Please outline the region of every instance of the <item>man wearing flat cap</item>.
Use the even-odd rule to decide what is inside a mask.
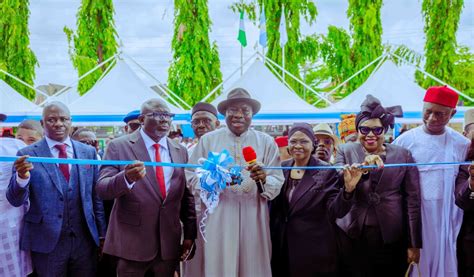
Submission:
[[[334,161],[336,148],[339,142],[338,136],[335,136],[330,126],[326,123],[320,123],[313,128],[315,139],[316,150],[314,156],[319,159],[328,163],[333,163]]]
[[[454,166],[431,165],[419,167],[421,199],[422,235],[423,245],[419,267],[422,276],[457,276],[456,239],[461,227],[462,213],[461,209],[455,205],[455,189],[466,185],[469,175],[466,167]],[[414,159],[417,163],[456,162],[465,161],[470,141],[454,130],[447,126],[450,119],[454,116],[459,96],[456,92],[446,86],[432,87],[427,90],[424,98],[423,113],[423,125],[405,132],[393,142],[411,151]]]
[[[242,174],[243,180],[240,185],[230,185],[221,193],[218,206],[207,219],[205,236],[207,241],[203,247],[203,263],[198,272],[188,272],[189,276],[271,276],[270,260],[271,256],[271,248],[269,224],[269,214],[267,201],[275,198],[279,193],[284,180],[282,170],[273,170],[263,169],[262,166],[280,166],[279,151],[272,137],[266,134],[249,128],[253,117],[260,109],[260,103],[251,97],[245,89],[237,88],[229,92],[227,99],[218,104],[217,110],[225,116],[226,127],[218,129],[202,136],[189,160],[190,164],[196,164],[200,158],[206,157],[210,151],[217,153],[227,149],[234,158],[236,164],[243,167]],[[253,147],[257,155],[257,162],[251,166],[247,166],[242,154],[242,148],[247,146]],[[257,189],[256,182],[263,184],[261,190]],[[195,180],[192,184],[199,185]]]
[[[214,130],[219,127],[220,123],[217,117],[217,109],[211,104],[203,102],[199,102],[193,106],[191,117],[191,126],[195,135],[198,140],[205,134]],[[188,154],[191,155],[195,147],[195,144],[188,149]]]

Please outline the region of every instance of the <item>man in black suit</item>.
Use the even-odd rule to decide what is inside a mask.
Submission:
[[[458,267],[458,273],[459,277],[469,276],[470,277],[474,276],[474,176],[474,168],[472,165],[469,169],[470,177],[468,182],[458,184],[456,188],[456,204],[464,211],[463,220],[457,243]],[[465,112],[465,120],[464,135],[473,142],[474,136],[474,108]],[[470,161],[474,160],[474,144],[471,144],[468,154],[467,160]],[[460,174],[462,173],[466,174],[465,170],[460,170]]]

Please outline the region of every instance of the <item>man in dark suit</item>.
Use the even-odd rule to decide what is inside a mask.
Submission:
[[[94,148],[72,140],[69,137],[71,122],[70,112],[66,106],[59,102],[53,102],[44,107],[41,123],[44,128],[46,137],[34,144],[22,149],[17,153],[21,157],[15,161],[14,166],[15,172],[10,181],[6,196],[8,200],[12,205],[17,207],[29,202],[30,207],[24,218],[24,228],[22,232],[20,245],[21,249],[31,251],[34,268],[39,276],[91,276],[95,275],[99,242],[100,238],[104,237],[106,229],[101,199],[97,197],[94,189],[98,175],[97,166],[42,163],[33,165],[26,160],[27,156],[44,157],[87,159],[96,159],[96,152]]]
[[[464,179],[468,179],[468,182],[460,182],[456,184],[456,205],[464,211],[461,229],[458,236],[457,245],[458,271],[459,277],[470,277],[474,276],[474,166],[471,166],[468,173],[467,167],[460,167],[459,175],[464,175]],[[472,143],[474,140],[474,109],[470,109],[465,112],[464,130],[463,135],[472,141],[467,156],[468,161],[474,161],[474,144]]]
[[[145,167],[142,161],[126,166],[117,165],[101,167],[97,189],[98,195],[104,199],[116,199],[111,214],[104,249],[105,253],[118,257],[117,275],[138,276],[143,276],[148,269],[158,276],[172,276],[180,259],[185,260],[190,258],[192,246],[196,237],[196,221],[193,194],[187,189],[184,168],[160,167]],[[185,148],[167,137],[173,116],[165,103],[158,99],[152,99],[145,102],[142,106],[139,118],[142,128],[133,133],[111,141],[108,146],[105,159],[112,160],[130,160],[187,163],[188,159],[187,152]],[[184,233],[184,244],[180,247],[181,233],[180,219],[183,225]]]

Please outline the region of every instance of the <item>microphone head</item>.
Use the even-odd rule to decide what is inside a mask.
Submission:
[[[256,161],[257,157],[255,150],[250,146],[247,146],[243,148],[242,151],[243,156],[246,162],[251,162]]]

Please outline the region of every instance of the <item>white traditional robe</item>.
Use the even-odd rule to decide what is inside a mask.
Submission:
[[[456,241],[462,222],[462,210],[455,205],[454,193],[456,178],[459,171],[459,166],[447,165],[438,165],[434,166],[419,166],[420,173],[422,224],[422,235],[423,245],[419,267],[421,272],[421,276],[457,276]],[[470,141],[452,129],[448,127],[443,135],[429,135],[423,129],[423,125],[405,133],[395,140],[394,143],[410,150],[416,163],[447,162],[458,162],[465,161]]]
[[[6,200],[6,193],[12,174],[12,162],[0,162],[0,276],[19,277],[23,277],[32,272],[30,253],[25,251],[20,250],[20,236],[22,225],[22,221],[26,208],[25,206],[19,207],[14,207]],[[18,150],[26,146],[22,141],[11,138],[0,138],[0,156],[16,156]]]
[[[265,190],[262,194],[258,193],[256,184],[249,176],[249,172],[243,169],[242,174],[244,179],[241,185],[227,187],[224,192],[220,194],[220,201],[218,206],[212,214],[207,219],[205,235],[207,242],[202,245],[200,260],[196,260],[192,269],[188,267],[185,275],[189,276],[262,277],[271,276],[270,260],[271,256],[271,247],[269,223],[269,214],[267,201],[276,198],[284,181],[282,170],[266,170],[266,179]],[[245,167],[246,163],[242,156],[242,148],[246,146],[252,146],[257,154],[257,160],[267,166],[280,166],[279,151],[274,141],[269,135],[250,129],[239,137],[235,136],[228,128],[222,128],[206,134],[202,137],[194,150],[189,162],[196,165],[201,157],[207,158],[209,151],[220,152],[225,149],[229,151],[231,156],[235,159],[237,164]],[[194,175],[188,180],[195,191],[201,189]],[[206,207],[202,204],[201,213],[205,211]]]

